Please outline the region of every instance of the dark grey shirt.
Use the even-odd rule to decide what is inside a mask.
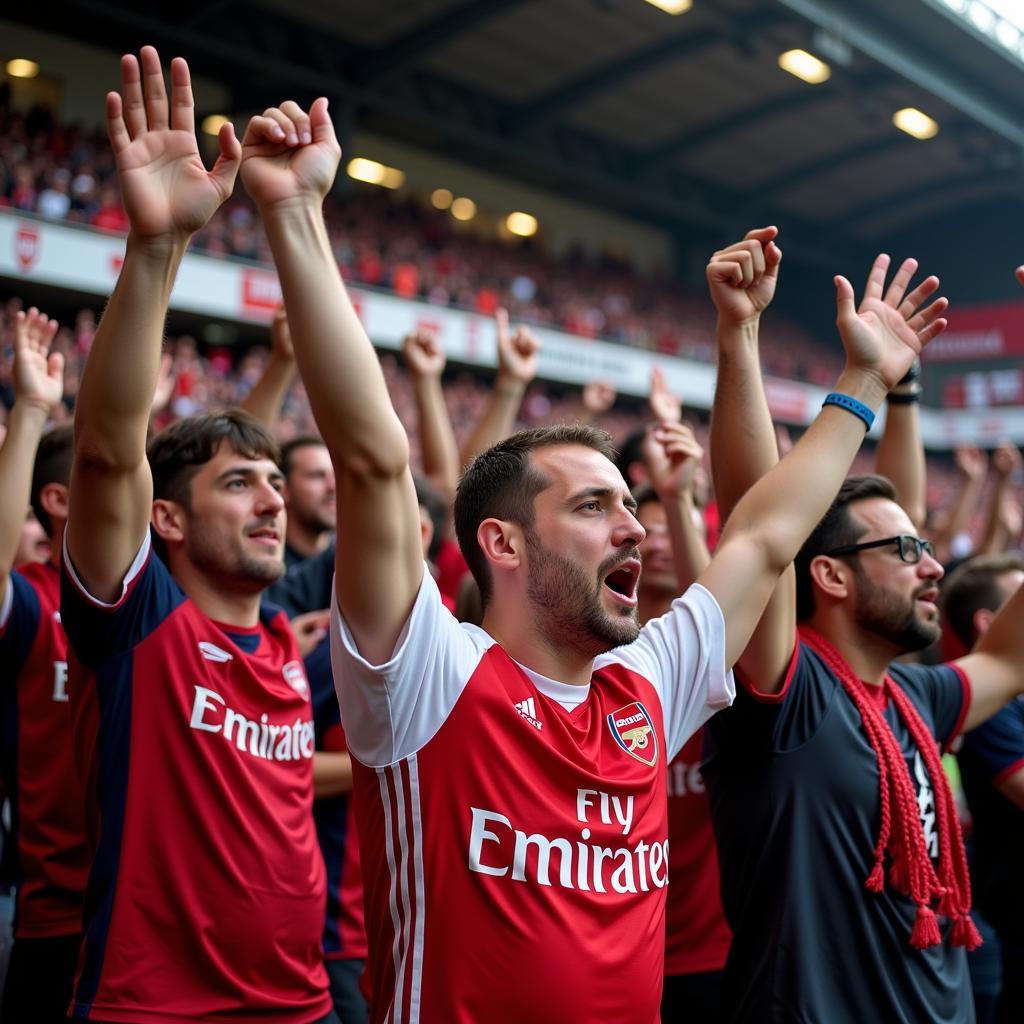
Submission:
[[[712,718],[707,728],[705,775],[720,858],[724,910],[734,933],[723,989],[724,1022],[827,1024],[969,1024],[975,1020],[964,950],[948,943],[951,922],[939,916],[944,944],[918,952],[908,944],[917,908],[909,898],[887,887],[878,895],[865,889],[879,828],[879,775],[876,756],[861,726],[860,715],[840,683],[814,652],[800,643],[784,692],[776,698],[757,698],[741,686],[733,706]],[[957,734],[968,704],[966,681],[952,668],[892,664],[890,671],[943,747]],[[921,757],[893,705],[883,712],[903,750],[917,792],[920,815],[931,854],[938,859],[934,793]]]

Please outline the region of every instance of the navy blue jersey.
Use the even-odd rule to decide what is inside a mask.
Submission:
[[[1024,882],[1020,868],[1024,861],[1024,811],[1001,793],[997,786],[1024,767],[1024,697],[1018,697],[996,715],[965,736],[959,759],[964,788],[974,821],[974,883],[976,904],[986,920],[993,925],[1004,939],[1018,945],[1024,944]]]
[[[802,1022],[809,1024],[922,1024],[964,1024],[975,1019],[964,951],[949,944],[950,921],[939,919],[946,942],[919,952],[908,945],[917,909],[912,899],[887,887],[877,895],[865,889],[879,828],[879,774],[876,755],[863,730],[860,715],[840,683],[814,651],[800,643],[781,693],[768,697],[741,686],[734,705],[710,720],[704,770],[720,857],[724,910],[735,935],[726,967],[723,1020],[756,1024]],[[894,664],[889,668],[940,745],[956,736],[970,701],[965,678],[951,666],[930,667]],[[933,784],[909,733],[893,706],[883,712],[903,751],[914,783],[928,850],[937,860],[938,848]]]

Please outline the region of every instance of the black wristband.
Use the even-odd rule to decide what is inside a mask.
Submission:
[[[895,393],[891,392],[887,395],[886,400],[888,404],[899,405],[908,405],[920,402],[922,390],[919,387],[917,390],[907,393]]]
[[[910,383],[916,381],[920,378],[922,370],[920,358],[916,357],[905,375],[898,382],[897,386]]]

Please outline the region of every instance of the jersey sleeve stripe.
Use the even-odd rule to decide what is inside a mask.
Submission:
[[[1024,758],[1020,758],[1003,769],[992,779],[993,784],[998,787],[1007,781],[1024,767]]]
[[[971,705],[972,692],[969,680],[964,670],[957,663],[950,663],[950,666],[958,676],[962,691],[962,704],[954,727],[942,745],[942,752],[947,753],[955,739],[960,735]]]
[[[389,871],[390,880],[389,889],[389,907],[393,933],[392,956],[393,963],[392,968],[394,974],[396,989],[398,984],[399,956],[399,946],[401,930],[397,896],[398,876],[396,868],[395,845],[390,778],[393,770],[386,768],[376,770],[380,788],[384,819],[385,856]],[[391,1012],[392,1005],[384,1019],[389,1021],[394,1019]]]
[[[147,562],[151,549],[151,541],[148,529],[145,537],[122,582],[122,591],[116,602],[110,603],[104,602],[92,595],[79,577],[68,552],[68,531],[65,531],[63,545],[63,559],[68,576],[84,599],[96,607],[112,611],[118,609],[123,603],[128,595],[132,584],[138,577]]]
[[[411,985],[410,1020],[419,1020],[421,996],[424,946],[425,890],[422,854],[423,841],[418,768],[417,758],[414,754],[407,761],[409,774],[414,852],[413,863],[415,878],[415,919]]]

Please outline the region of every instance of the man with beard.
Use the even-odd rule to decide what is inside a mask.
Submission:
[[[482,593],[483,627],[461,625],[447,612],[423,561],[408,439],[391,404],[377,357],[344,290],[321,211],[341,155],[323,98],[307,111],[290,101],[253,119],[244,140],[241,172],[247,192],[258,206],[280,277],[299,367],[338,479],[337,565],[332,636],[335,677],[351,755],[365,884],[373,1018],[400,1021],[657,1020],[663,967],[667,829],[665,762],[710,715],[733,699],[730,665],[744,648],[775,584],[838,488],[877,406],[940,323],[925,309],[911,326],[903,314],[870,299],[858,314],[849,282],[837,277],[838,324],[848,360],[835,394],[789,455],[739,502],[709,568],[669,612],[640,628],[637,621],[638,545],[645,535],[605,434],[585,427],[552,427],[515,434],[477,457],[460,482],[454,513],[459,543]]]
[[[336,502],[334,472],[326,446],[319,438],[311,435],[294,439],[283,446],[281,452],[281,468],[284,475],[287,519],[284,553],[285,564],[288,568],[305,560],[323,550],[329,543],[336,516],[335,506]]]
[[[961,731],[983,721],[1024,688],[1024,594],[1012,596],[974,653],[950,665],[932,668],[895,662],[901,655],[928,647],[939,635],[937,599],[942,570],[928,541],[921,540],[889,481],[877,475],[849,478],[795,560],[795,573],[783,578],[736,671],[741,684],[733,707],[710,722],[705,773],[721,863],[724,908],[734,936],[725,972],[723,1019],[732,1022],[967,1022],[974,1018],[964,950],[980,941],[970,918],[970,886],[953,799],[938,754]],[[749,334],[773,287],[779,258],[773,227],[715,255],[707,271],[719,310],[720,373],[713,417],[712,462],[725,516],[731,501],[775,462],[773,434],[757,366],[756,334]],[[917,262],[906,260],[885,288],[888,257],[880,256],[869,275],[864,302],[879,303],[919,326],[913,310],[939,286],[931,277],[906,295]],[[721,294],[724,282],[743,285],[728,296]]]
[[[122,57],[122,93],[107,96],[108,127],[130,227],[122,270],[86,362],[77,399],[61,611],[70,646],[69,686],[76,757],[84,787],[93,862],[85,898],[84,934],[70,1015],[77,1020],[173,1024],[182,1021],[334,1021],[320,947],[325,895],[324,871],[311,816],[314,744],[309,689],[296,643],[283,614],[261,606],[261,591],[283,572],[284,505],[276,445],[262,424],[240,410],[183,419],[157,435],[145,451],[149,408],[158,372],[163,324],[175,276],[191,234],[202,227],[231,191],[241,153],[230,124],[221,129],[219,162],[207,173],[198,154],[188,67],[182,59],[172,63],[170,105],[156,51],[146,46],[140,58]]]

